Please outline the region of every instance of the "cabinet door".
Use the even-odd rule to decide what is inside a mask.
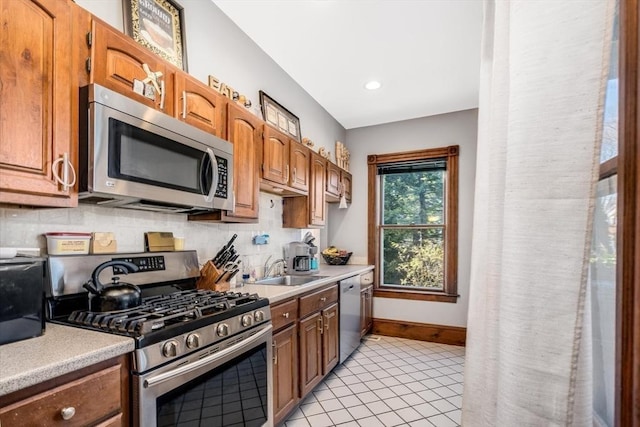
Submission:
[[[323,363],[323,374],[326,375],[338,364],[339,358],[339,343],[338,312],[338,305],[337,303],[322,311],[324,330],[322,340],[323,355],[322,359]]]
[[[300,397],[302,398],[316,386],[323,379],[322,365],[322,317],[320,312],[316,312],[299,322],[300,338],[300,355],[299,359],[300,363]]]
[[[215,135],[219,137],[224,137],[224,120],[223,122],[225,102],[223,97],[212,89],[199,81],[183,72],[180,71],[175,74],[175,97],[174,110],[179,119],[204,131]]]
[[[273,360],[274,412],[275,420],[274,424],[277,424],[297,403],[299,399],[298,390],[298,331],[297,326],[295,324],[277,333],[273,337],[273,343],[274,351]]]
[[[361,337],[363,337],[367,332],[366,306],[367,302],[367,288],[360,289],[360,321]]]
[[[349,172],[342,170],[341,173],[341,188],[342,192],[344,192],[345,197],[348,202],[351,202],[352,198],[352,176]]]
[[[227,114],[227,139],[234,145],[234,174],[233,195],[235,203],[233,211],[227,212],[229,216],[245,218],[258,218],[259,206],[259,197],[260,163],[262,151],[262,121],[250,112],[229,102]]]
[[[94,29],[92,33],[91,73],[90,81],[101,85],[138,101],[150,107],[163,111],[169,115],[173,115],[173,103],[174,79],[166,74],[172,72],[166,68],[162,59],[138,44],[131,38],[112,28],[98,20],[94,20]],[[153,99],[134,91],[134,81],[143,82],[148,76],[146,69],[153,73],[158,72],[163,73],[158,82],[164,82],[164,92],[158,93],[155,89],[151,90]]]
[[[341,172],[338,166],[331,162],[327,162],[327,174],[326,189],[327,201],[331,201],[334,202],[338,201],[341,194],[340,192]]]
[[[291,171],[290,176],[290,186],[307,192],[309,189],[309,174],[310,154],[310,150],[306,147],[294,141],[290,141],[290,154],[289,163]]]
[[[311,152],[311,184],[309,194],[309,202],[310,216],[309,220],[311,225],[320,226],[325,224],[325,189],[327,160],[315,153]]]
[[[0,69],[1,104],[0,111],[0,202],[45,206],[77,206],[77,194],[73,186],[65,187],[58,183],[55,176],[67,175],[66,183],[72,183],[77,154],[74,142],[77,137],[71,113],[72,103],[78,103],[78,98],[73,89],[76,73],[72,73],[72,16],[69,2],[53,0],[0,0],[0,13],[3,27],[0,33],[1,52]]]
[[[373,288],[371,285],[361,289],[361,336],[366,335],[370,330],[372,326],[372,317],[373,295]]]
[[[287,136],[265,125],[264,128],[264,133],[262,175],[263,179],[284,185],[288,184],[289,178],[289,146],[290,142]]]

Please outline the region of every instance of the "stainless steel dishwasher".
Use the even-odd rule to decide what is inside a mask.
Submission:
[[[340,299],[339,314],[340,320],[339,325],[340,345],[340,354],[339,363],[343,363],[349,356],[360,344],[360,281],[361,276],[358,275],[339,281],[340,293]]]

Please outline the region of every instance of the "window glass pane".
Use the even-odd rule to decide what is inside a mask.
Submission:
[[[619,39],[618,14],[616,8],[616,14],[614,24],[609,73],[609,77],[607,82],[604,112],[603,136],[600,162],[604,162],[618,155],[618,87]]]
[[[439,169],[437,170],[381,175],[382,201],[383,201],[382,218],[382,224],[397,224],[401,225],[420,224],[444,224],[444,186],[445,170]]]
[[[444,228],[439,228],[408,229],[382,228],[383,256],[383,285],[390,286],[429,288],[431,290],[442,290],[444,285]]]
[[[589,276],[591,295],[593,350],[593,397],[594,413],[599,419],[599,425],[606,426],[614,426],[615,349],[616,287],[616,229],[617,207],[617,175],[598,182],[596,206],[595,210]]]

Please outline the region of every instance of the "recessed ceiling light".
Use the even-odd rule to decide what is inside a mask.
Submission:
[[[365,88],[369,90],[376,90],[380,88],[381,87],[381,83],[377,81],[373,80],[374,81],[369,81],[369,82],[365,84]]]

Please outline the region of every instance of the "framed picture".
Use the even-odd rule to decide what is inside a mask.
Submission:
[[[263,117],[265,121],[297,141],[301,143],[301,136],[299,118],[292,113],[269,96],[264,91],[259,91],[260,101]]]
[[[187,72],[187,64],[183,8],[173,0],[123,0],[124,22],[125,33],[141,44],[171,63]]]

